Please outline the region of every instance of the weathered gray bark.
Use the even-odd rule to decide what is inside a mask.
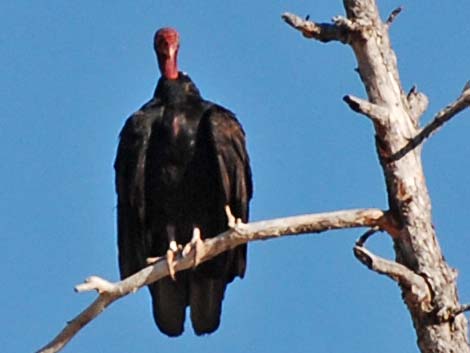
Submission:
[[[377,154],[384,173],[390,211],[394,226],[387,230],[392,237],[396,255],[396,266],[372,255],[359,244],[355,248],[355,255],[371,269],[391,277],[400,285],[404,300],[410,312],[416,332],[419,347],[422,353],[461,353],[470,352],[467,334],[467,322],[458,299],[456,283],[456,271],[448,266],[443,257],[431,220],[431,202],[424,177],[421,158],[422,143],[443,121],[443,115],[448,119],[470,104],[470,91],[467,86],[457,102],[440,112],[432,124],[421,130],[419,126],[419,119],[427,107],[427,97],[413,89],[407,96],[402,89],[395,54],[391,48],[388,32],[388,28],[399,11],[394,12],[384,24],[381,19],[374,0],[344,0],[347,18],[336,17],[333,24],[318,24],[303,20],[293,14],[284,14],[283,19],[306,36],[325,42],[335,40],[350,45],[357,59],[359,74],[367,92],[368,100],[347,96],[343,98],[353,110],[369,117],[374,124]]]

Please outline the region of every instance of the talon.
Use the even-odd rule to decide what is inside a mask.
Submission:
[[[200,262],[202,252],[203,254],[202,250],[201,245],[202,247],[203,242],[201,238],[201,234],[199,228],[195,227],[193,230],[193,234],[192,238],[190,242],[186,244],[182,252],[182,256],[187,256],[192,252],[190,251],[194,251],[194,255],[193,270]]]
[[[169,245],[169,249],[174,252],[176,252],[178,250],[178,246],[176,242],[177,241],[171,240],[173,241],[170,241]]]
[[[156,263],[159,259],[159,257],[148,257],[146,260],[147,265],[152,265]]]
[[[166,260],[170,276],[174,281],[176,280],[175,273],[174,263],[175,255],[175,251],[172,250],[170,245],[170,249],[167,250],[166,256]]]
[[[202,257],[202,249],[203,243],[201,238],[201,234],[199,228],[194,228],[193,235],[193,237],[191,241],[193,243],[194,247],[195,254],[194,259],[194,263],[193,268],[197,267],[201,261],[200,261]]]
[[[228,227],[230,228],[234,228],[236,225],[237,221],[231,210],[229,205],[225,205],[225,212],[227,217],[228,223]]]
[[[199,228],[197,227],[196,226],[193,230],[193,234],[191,242],[193,242],[195,243],[201,240],[201,233]]]
[[[176,241],[172,240],[169,244],[169,248],[167,251],[166,255],[166,259],[169,271],[170,276],[175,282],[176,278],[175,274],[176,274],[174,262],[178,254],[181,249],[181,245],[177,245]]]

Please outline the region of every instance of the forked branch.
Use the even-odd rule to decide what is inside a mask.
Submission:
[[[340,229],[358,227],[377,227],[381,229],[390,228],[387,212],[377,209],[356,209],[325,213],[305,215],[255,222],[244,224],[237,223],[229,230],[215,237],[202,241],[196,231],[191,242],[185,245],[179,256],[175,258],[172,264],[175,271],[179,271],[191,268],[197,264],[208,260],[225,251],[247,242],[258,240],[265,240],[275,237],[308,233],[318,233],[333,229]],[[96,276],[89,277],[84,284],[78,285],[75,289],[79,292],[96,290],[99,294],[98,298],[88,307],[71,321],[66,326],[50,343],[36,353],[54,353],[60,351],[81,329],[95,318],[109,305],[120,298],[136,291],[142,287],[169,275],[169,267],[165,257],[152,259],[152,265],[119,282],[113,283]]]
[[[371,270],[380,274],[387,276],[399,284],[400,286],[408,289],[407,293],[416,304],[421,306],[425,310],[429,310],[431,301],[431,292],[424,277],[417,274],[405,266],[396,262],[382,258],[374,254],[365,248],[365,244],[368,239],[380,229],[376,227],[370,229],[357,240],[353,251],[356,258],[363,264]]]
[[[390,161],[399,159],[422,143],[426,139],[428,138],[435,132],[445,123],[462,111],[470,106],[470,81],[466,83],[466,84],[460,96],[453,102],[437,113],[433,120],[427,125],[401,149],[391,156],[390,157]]]

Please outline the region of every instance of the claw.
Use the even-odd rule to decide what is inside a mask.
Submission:
[[[185,245],[184,249],[182,251],[182,255],[184,256],[188,256],[192,250],[193,252],[194,250],[194,258],[193,269],[198,266],[201,261],[200,260],[202,259],[204,251],[203,250],[203,242],[201,238],[201,233],[199,228],[195,227],[193,230],[193,235],[191,241]]]
[[[178,250],[178,246],[176,242],[177,241],[171,240],[173,241],[170,241],[169,245],[169,249],[173,251],[174,252],[176,252]]]
[[[148,257],[146,260],[147,265],[152,265],[156,263],[160,258],[161,257]]]
[[[225,212],[227,217],[228,223],[228,227],[231,228],[235,228],[237,221],[231,210],[229,205],[225,205]]]
[[[193,268],[194,266],[194,268],[198,266],[202,257],[202,249],[203,243],[201,239],[201,234],[199,228],[194,228],[192,241],[191,241],[194,245],[195,252],[194,263]]]
[[[168,268],[170,276],[174,281],[176,280],[175,273],[174,264],[175,252],[174,252],[170,249],[167,250],[166,259]]]
[[[241,218],[236,218],[233,214],[231,210],[229,205],[225,205],[225,211],[227,218],[228,222],[228,226],[231,230],[232,229],[238,228],[244,224],[244,223]]]
[[[174,263],[174,261],[177,255],[179,250],[179,246],[177,245],[176,241],[172,240],[169,245],[169,249],[167,250],[166,257],[167,264],[169,271],[170,276],[175,282],[176,278],[176,273]]]

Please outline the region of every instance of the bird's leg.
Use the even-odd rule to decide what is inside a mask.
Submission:
[[[176,280],[175,273],[176,273],[174,265],[174,261],[180,249],[177,244],[175,236],[175,229],[174,225],[169,225],[165,228],[167,229],[167,234],[169,243],[169,247],[166,254],[166,259],[169,271],[170,277],[174,280]]]
[[[242,224],[243,222],[241,218],[236,218],[233,214],[229,205],[228,204],[224,207],[228,222],[228,227],[232,229],[233,229]]]

